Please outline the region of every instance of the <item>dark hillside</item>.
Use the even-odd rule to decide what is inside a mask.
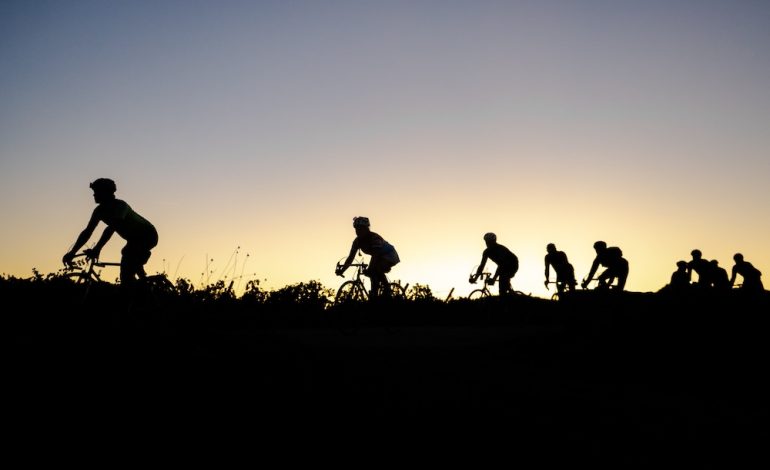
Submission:
[[[0,293],[5,301],[4,327],[11,349],[8,387],[13,391],[10,401],[24,419],[65,420],[109,416],[196,416],[200,419],[233,416],[249,420],[368,416],[374,419],[485,419],[507,423],[507,432],[525,435],[534,442],[561,441],[587,452],[606,452],[639,458],[662,451],[713,452],[715,459],[738,449],[751,450],[766,433],[770,389],[765,378],[770,347],[767,340],[769,296],[748,297],[739,295],[670,297],[662,294],[577,292],[557,302],[528,298],[440,301],[430,298],[389,303],[375,307],[359,304],[337,308],[329,305],[323,288],[312,283],[297,285],[277,295],[267,293],[237,298],[219,290],[203,294],[191,291],[129,298],[115,286],[100,286],[84,300],[76,286],[55,278],[31,280],[2,279]],[[355,332],[341,330],[339,320],[357,317]]]

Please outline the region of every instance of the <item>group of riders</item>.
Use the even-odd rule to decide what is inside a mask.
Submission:
[[[593,279],[597,281],[597,289],[609,289],[614,283],[614,289],[623,290],[628,276],[629,269],[628,261],[623,257],[621,248],[607,245],[605,241],[596,241],[593,246],[597,254],[586,278],[580,285],[585,289]],[[477,270],[470,278],[470,283],[475,283],[481,275],[488,259],[496,263],[497,268],[493,276],[487,279],[488,285],[498,282],[500,295],[508,295],[512,293],[511,280],[518,270],[518,258],[506,247],[498,243],[496,235],[490,232],[483,235],[487,247],[482,254],[482,259]],[[550,283],[550,271],[552,267],[556,275],[555,283],[559,293],[575,290],[577,283],[573,266],[569,261],[565,252],[557,249],[554,243],[549,243],[546,247],[547,252],[544,259],[545,269],[545,279],[544,284],[547,288]],[[594,279],[596,273],[601,265],[605,270]]]
[[[115,232],[127,241],[121,252],[120,278],[121,284],[130,285],[146,276],[144,268],[158,242],[158,233],[151,223],[136,212],[125,202],[115,197],[116,185],[112,179],[100,178],[89,184],[97,204],[84,230],[80,233],[71,249],[63,257],[64,265],[70,265],[77,252],[90,238],[100,221],[107,226],[95,246],[85,251],[88,257],[98,259],[101,250]],[[692,250],[692,261],[679,261],[667,289],[679,291],[695,286],[703,288],[728,289],[734,286],[737,274],[743,277],[742,289],[749,291],[763,291],[761,272],[744,259],[741,253],[734,254],[735,263],[729,280],[725,270],[719,266],[717,261],[703,259],[700,250]],[[400,260],[395,248],[380,235],[370,230],[370,220],[366,217],[354,217],[353,224],[356,235],[347,258],[335,271],[340,277],[352,263],[358,250],[372,257],[365,273],[371,280],[371,298],[375,299],[380,291],[387,293],[388,285],[386,275]],[[629,273],[629,265],[620,248],[608,245],[603,240],[593,244],[596,255],[588,274],[580,285],[585,290],[591,281],[597,280],[597,289],[623,290]],[[477,270],[468,280],[474,284],[481,275],[488,260],[493,261],[497,266],[495,273],[485,281],[490,285],[498,282],[500,296],[512,294],[511,281],[519,269],[518,258],[512,251],[498,242],[495,234],[490,232],[483,236],[486,246]],[[577,284],[573,267],[565,253],[550,242],[546,247],[545,264],[545,286],[550,285],[550,267],[557,273],[555,283],[559,293],[575,290]],[[697,283],[690,283],[693,270],[698,276]],[[606,268],[594,280],[594,276],[600,267]]]

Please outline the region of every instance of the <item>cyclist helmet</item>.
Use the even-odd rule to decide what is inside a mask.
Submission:
[[[491,232],[487,232],[483,237],[486,242],[496,242],[496,234]]]
[[[686,261],[682,260],[681,260],[676,263],[676,265],[680,268],[686,268],[688,263]]]
[[[695,249],[691,251],[691,253],[692,257],[698,259],[696,258],[701,258],[702,254],[702,253],[699,249]]]
[[[742,262],[744,259],[743,255],[740,253],[736,253],[733,257],[734,261],[738,262]]]
[[[553,243],[549,243],[546,248],[547,252],[551,253],[552,252],[556,250],[555,244]]]
[[[607,247],[607,246],[606,242],[602,241],[596,241],[593,246],[596,249],[606,249]]]
[[[114,181],[110,179],[106,178],[100,178],[90,183],[89,187],[95,192],[98,193],[105,193],[114,194],[116,191],[116,185]]]
[[[353,220],[353,226],[354,228],[361,227],[369,227],[370,225],[369,219],[366,217],[358,216],[360,217],[354,217]]]

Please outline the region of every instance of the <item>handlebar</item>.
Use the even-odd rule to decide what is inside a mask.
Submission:
[[[360,263],[352,263],[347,267],[355,267],[360,269],[358,270],[364,271],[368,266],[368,264],[363,262],[358,262]],[[344,277],[340,270],[342,268],[343,264],[339,262],[337,262],[335,271],[338,277]]]
[[[85,263],[90,262],[95,266],[99,267],[114,266],[119,266],[122,264],[118,262],[107,262],[99,261],[99,259],[91,257],[89,252],[87,250],[77,254],[73,256],[71,261],[65,265],[69,269],[73,269],[77,267],[82,267]],[[84,258],[84,260],[79,260],[79,258]]]
[[[478,275],[474,274],[469,275],[469,283],[474,284],[480,278],[485,282],[491,277],[491,273],[487,272],[483,272]]]

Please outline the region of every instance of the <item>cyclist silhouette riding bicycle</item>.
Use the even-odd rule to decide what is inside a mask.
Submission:
[[[394,265],[398,264],[400,260],[395,248],[378,234],[370,230],[370,223],[368,217],[353,217],[353,226],[357,235],[353,241],[348,258],[334,272],[341,277],[351,264],[358,250],[371,256],[368,269],[363,273],[371,279],[370,300],[376,300],[378,293],[382,290],[386,295],[390,295],[390,288],[386,275]]]
[[[78,236],[71,250],[64,255],[62,260],[65,265],[69,265],[79,250],[91,237],[99,222],[104,222],[107,226],[94,247],[85,251],[89,258],[98,259],[102,249],[115,232],[127,241],[122,251],[122,257],[120,263],[120,276],[121,284],[127,286],[133,284],[137,279],[146,277],[144,266],[150,258],[152,249],[157,245],[158,239],[157,231],[153,225],[137,213],[125,202],[115,197],[116,186],[113,180],[105,178],[100,178],[89,184],[93,194],[94,200],[98,205],[94,210],[84,230]]]
[[[604,289],[609,288],[614,279],[617,279],[616,289],[622,291],[626,282],[629,270],[628,261],[622,255],[621,249],[617,247],[608,247],[605,241],[596,241],[593,246],[596,252],[596,256],[592,264],[590,271],[585,279],[581,284],[582,288],[586,289],[600,265],[606,268],[596,279],[598,283],[597,289]]]
[[[545,280],[544,284],[547,288],[549,283],[550,267],[553,266],[556,276],[556,284],[557,290],[560,294],[564,291],[565,287],[570,291],[574,291],[577,283],[576,282],[573,266],[569,262],[566,254],[562,251],[557,250],[554,243],[547,244],[547,253],[544,258],[545,268]]]
[[[762,273],[749,262],[744,260],[742,253],[736,253],[733,258],[735,263],[732,269],[732,274],[729,282],[732,287],[735,283],[737,275],[741,275],[743,279],[743,283],[741,289],[746,292],[763,292],[764,290],[763,284],[761,278]]]
[[[483,237],[487,247],[482,254],[482,259],[475,274],[469,278],[469,282],[474,283],[481,276],[486,263],[488,259],[492,260],[497,265],[497,269],[492,277],[486,280],[487,284],[492,284],[499,281],[499,296],[513,294],[513,290],[511,286],[511,281],[518,270],[519,264],[517,256],[506,247],[498,243],[495,233],[488,232]]]

